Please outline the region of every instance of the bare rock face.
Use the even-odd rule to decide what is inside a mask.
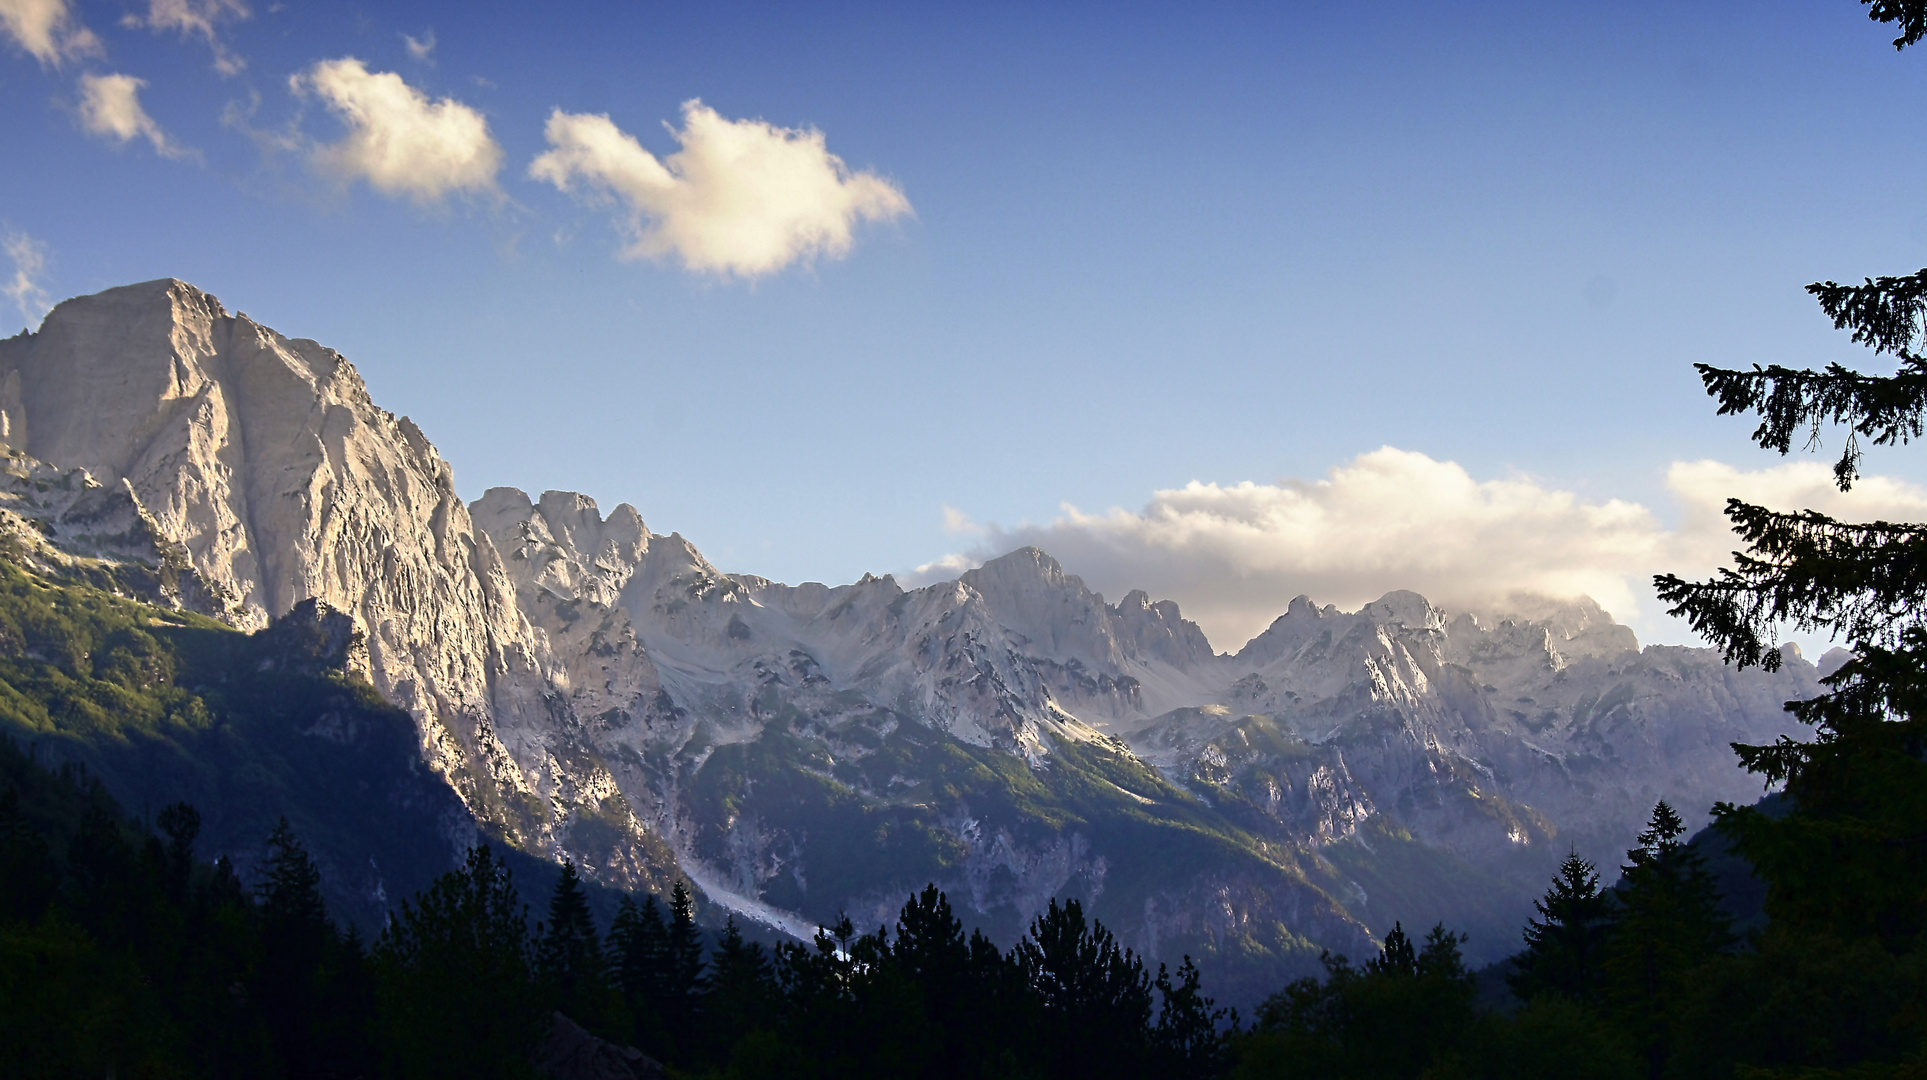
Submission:
[[[539,848],[561,844],[570,812],[566,793],[559,799],[543,736],[551,725],[553,659],[516,601],[514,579],[455,491],[452,471],[413,422],[376,407],[351,363],[313,341],[284,338],[182,282],[168,278],[67,301],[54,309],[38,332],[0,342],[0,426],[14,451],[87,477],[67,484],[84,494],[47,519],[63,535],[83,510],[107,524],[74,533],[76,543],[95,543],[109,529],[136,530],[191,573],[206,609],[240,628],[257,629],[310,599],[349,614],[366,643],[369,673],[379,690],[417,717],[425,756],[478,815]],[[523,735],[512,749],[502,734]]]
[[[1487,873],[1521,905],[1569,844],[1606,863],[1662,796],[1695,807],[1748,796],[1755,781],[1736,769],[1729,742],[1763,742],[1795,729],[1779,704],[1815,691],[1813,669],[1795,660],[1775,676],[1730,670],[1709,650],[1647,648],[1594,603],[1516,598],[1504,614],[1451,614],[1412,592],[1393,592],[1351,614],[1302,599],[1236,655],[1217,655],[1174,605],[1134,592],[1112,606],[1038,549],[1016,550],[954,580],[907,592],[886,576],[842,586],[790,585],[719,571],[681,537],[649,535],[626,505],[603,520],[583,496],[495,489],[472,508],[511,569],[523,608],[569,670],[578,714],[610,717],[586,736],[603,759],[647,762],[617,771],[625,794],[712,894],[749,909],[844,910],[886,916],[904,882],[871,882],[824,905],[819,882],[833,841],[804,805],[773,797],[796,780],[757,772],[780,731],[785,761],[844,784],[874,809],[927,805],[918,765],[870,774],[915,727],[1023,760],[1040,775],[1065,771],[1083,746],[1129,754],[1246,831],[1261,852],[1306,854],[1297,886],[1248,867],[1175,883],[1105,917],[1141,947],[1205,926],[1227,896],[1272,897],[1233,906],[1233,923],[1283,907],[1336,942],[1367,903],[1366,888],[1327,873],[1337,857],[1386,829]],[[941,836],[954,854],[948,885],[965,908],[987,918],[1066,891],[1102,895],[1110,869],[1130,862],[1097,831],[1040,835],[978,813],[983,793],[936,806],[915,826]],[[1168,798],[1146,788],[1124,793],[1148,807]]]
[[[412,422],[376,408],[350,363],[317,343],[281,337],[180,281],[161,280],[62,303],[39,330],[0,343],[0,541],[40,561],[78,560],[171,601],[256,629],[295,610],[345,612],[345,621],[304,619],[299,651],[353,651],[382,693],[416,717],[424,755],[475,814],[526,848],[574,859],[587,877],[658,889],[678,871],[739,912],[796,931],[845,912],[887,918],[908,892],[936,880],[969,917],[1012,938],[1052,896],[1080,895],[1125,941],[1155,959],[1182,952],[1264,959],[1270,976],[1312,965],[1321,946],[1356,953],[1396,918],[1430,924],[1443,881],[1468,881],[1458,911],[1523,906],[1568,844],[1610,859],[1659,796],[1691,809],[1751,792],[1727,745],[1795,731],[1779,704],[1815,692],[1815,669],[1796,658],[1776,675],[1728,670],[1710,650],[1646,648],[1594,603],[1517,598],[1498,612],[1445,612],[1413,592],[1393,592],[1349,614],[1302,598],[1236,654],[1217,654],[1174,604],[1133,591],[1113,605],[1039,549],[1019,549],[949,581],[907,591],[890,577],[793,586],[720,570],[679,534],[654,534],[627,504],[607,513],[581,494],[497,488],[464,506],[447,465]],[[1478,939],[1502,950],[1513,929],[1502,920]]]
[[[551,1028],[538,1049],[534,1063],[538,1075],[554,1080],[655,1080],[667,1075],[661,1064],[634,1047],[619,1045],[597,1037],[557,1011],[552,1017]]]
[[[412,422],[375,408],[352,364],[312,341],[292,340],[226,311],[214,298],[179,281],[162,279],[59,304],[36,333],[0,343],[0,380],[18,388],[19,414],[7,413],[8,430],[26,435],[12,444],[32,456],[121,484],[162,541],[179,549],[212,596],[219,615],[243,629],[258,629],[308,598],[352,614],[365,631],[376,686],[421,719],[429,760],[453,778],[481,771],[509,781],[516,771],[481,721],[496,710],[496,682],[516,672],[540,678],[532,639],[490,551],[477,545],[448,467]]]

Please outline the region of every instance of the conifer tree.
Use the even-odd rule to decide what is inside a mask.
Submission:
[[[1718,891],[1699,854],[1679,841],[1685,824],[1663,799],[1656,805],[1648,825],[1637,837],[1639,846],[1629,851],[1618,892],[1620,915],[1603,962],[1609,1003],[1646,1058],[1652,1077],[1660,1077],[1668,1054],[1672,1023],[1690,974],[1733,944],[1729,921],[1720,907]]]
[[[1386,935],[1379,956],[1367,961],[1365,968],[1367,974],[1416,975],[1418,968],[1418,954],[1408,935],[1403,932],[1401,922],[1395,921],[1394,929]]]
[[[317,1025],[328,999],[324,983],[338,940],[320,891],[321,874],[283,816],[269,837],[264,877],[255,890],[261,919],[261,957],[250,992],[271,1030],[279,1056],[294,1075],[322,1075],[317,1065],[332,1054]]]
[[[628,1007],[632,1026],[631,1042],[661,1059],[670,1057],[673,1047],[662,1005],[668,990],[668,932],[657,898],[648,894],[640,906],[628,895],[620,897],[608,938],[609,964],[616,985]]]
[[[967,940],[962,925],[945,896],[933,883],[907,900],[898,917],[887,961],[903,985],[914,987],[936,1048],[932,1056],[935,1075],[945,1077],[979,1076],[992,1066],[1023,1024],[1012,1010],[1014,986],[1007,962],[980,933]]]
[[[596,1026],[601,1022],[607,981],[607,968],[592,914],[572,860],[565,859],[536,948],[536,965],[538,977],[558,1009],[584,1025]]]
[[[703,990],[704,952],[703,935],[696,925],[693,899],[683,882],[677,881],[672,890],[666,947],[667,981],[662,1006],[666,1019],[680,1026],[693,1023]]]
[[[443,875],[412,903],[406,903],[384,931],[375,951],[380,971],[386,1066],[391,1074],[420,1078],[524,1077],[532,1070],[529,1061],[546,1023],[532,978],[526,907],[520,903],[507,865],[484,843],[470,850],[462,868]]]
[[[726,1060],[728,1049],[755,1030],[773,1027],[778,996],[773,967],[767,950],[759,943],[745,941],[732,913],[727,919],[711,957],[709,980],[702,1008],[709,1034],[709,1057],[719,1063]]]
[[[619,987],[632,1004],[640,1003],[652,1007],[660,1000],[667,983],[668,930],[655,897],[649,894],[640,906],[628,895],[619,898],[617,911],[609,935],[610,961]]]
[[[1069,900],[1061,905],[1053,898],[1044,913],[1034,919],[1028,936],[1014,949],[1019,966],[1043,1015],[1053,1074],[1127,1075],[1137,1062],[1151,1015],[1150,981],[1139,958],[1117,944],[1113,935],[1100,923],[1087,923],[1079,900]]]
[[[1217,1007],[1214,1001],[1202,993],[1199,970],[1190,956],[1184,956],[1175,981],[1162,963],[1153,984],[1161,996],[1157,1022],[1151,1033],[1152,1046],[1158,1058],[1160,1075],[1200,1080],[1222,1074],[1229,1060],[1230,1041],[1238,1025],[1236,1011]]]
[[[282,816],[269,838],[265,877],[256,891],[261,912],[270,926],[278,924],[289,933],[310,937],[323,935],[331,928],[320,889],[320,872],[295,835],[287,819]]]
[[[1550,994],[1581,1002],[1595,1001],[1601,988],[1603,953],[1612,928],[1613,898],[1602,890],[1593,864],[1571,852],[1562,862],[1549,891],[1534,904],[1540,918],[1529,920],[1524,932],[1525,949],[1513,959],[1517,969],[1506,977],[1510,987],[1522,1000]]]
[[[1927,784],[1927,522],[1848,523],[1813,510],[1777,511],[1731,498],[1725,511],[1747,548],[1710,580],[1690,582],[1668,574],[1656,578],[1659,595],[1738,665],[1776,668],[1782,660],[1776,645],[1786,629],[1832,635],[1852,649],[1855,658],[1825,680],[1829,692],[1788,708],[1817,730],[1811,742],[1783,738],[1771,746],[1735,746],[1743,765],[1770,786],[1783,783],[1789,812],[1778,818],[1731,804],[1715,808],[1719,826],[1768,883],[1768,912],[1778,922],[1846,936],[1874,935],[1896,950],[1927,928],[1927,800],[1917,795]],[[1927,432],[1927,268],[1911,274],[1868,278],[1858,285],[1826,281],[1807,286],[1826,316],[1893,373],[1867,373],[1836,363],[1819,370],[1772,366],[1737,369],[1695,365],[1720,414],[1752,414],[1760,420],[1751,438],[1780,454],[1819,446],[1823,434],[1842,435],[1833,478],[1845,492],[1860,478],[1864,445],[1904,446]],[[1897,25],[1896,49],[1915,45],[1927,34],[1927,4],[1920,0],[1865,0],[1871,19]]]

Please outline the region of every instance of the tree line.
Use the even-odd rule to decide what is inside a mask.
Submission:
[[[1073,901],[1052,901],[1008,951],[965,927],[935,885],[908,899],[893,925],[859,935],[846,917],[805,943],[748,941],[731,917],[716,934],[699,929],[692,895],[679,883],[666,899],[622,896],[608,925],[598,925],[574,865],[566,864],[540,919],[521,899],[508,866],[486,842],[399,909],[372,942],[328,917],[316,865],[285,823],[274,831],[254,886],[246,887],[227,860],[196,861],[197,813],[184,803],[166,807],[144,828],[78,769],[42,770],[9,742],[0,748],[0,1053],[13,1077],[534,1077],[557,1013],[609,1043],[637,1047],[679,1077],[1201,1078],[1874,1077],[1922,1076],[1923,984],[1916,929],[1883,938],[1879,919],[1815,920],[1775,902],[1767,928],[1742,941],[1733,932],[1701,853],[1684,842],[1681,818],[1662,801],[1610,889],[1588,861],[1569,855],[1523,932],[1521,952],[1483,975],[1466,968],[1459,935],[1438,925],[1418,940],[1396,925],[1362,965],[1327,953],[1322,976],[1300,979],[1263,1001],[1248,1025],[1203,994],[1195,964],[1151,968]]]
[[[125,817],[104,789],[77,769],[41,770],[10,742],[0,748],[0,964],[0,1053],[10,1076],[357,1077],[531,1077],[557,1013],[609,1042],[635,1046],[681,1075],[748,1077],[1217,1076],[1229,1065],[1229,1015],[1202,994],[1195,964],[1152,970],[1073,900],[1051,903],[1009,951],[965,928],[935,886],[909,898],[894,926],[858,935],[847,919],[804,941],[768,946],[746,939],[732,918],[713,936],[698,928],[693,897],[679,882],[666,899],[621,897],[611,924],[598,927],[574,864],[566,864],[540,919],[521,900],[508,865],[486,842],[399,909],[372,942],[328,917],[318,868],[284,821],[250,889],[226,860],[195,861],[199,813],[184,803],[162,809],[150,829]]]

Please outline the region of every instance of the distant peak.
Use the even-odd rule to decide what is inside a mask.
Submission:
[[[225,316],[228,312],[218,298],[193,284],[178,278],[169,277],[107,289],[94,295],[74,298],[82,301],[96,297],[123,296],[180,296],[205,305],[217,314]]]
[[[525,506],[533,506],[528,494],[520,488],[509,486],[495,486],[487,489],[478,503],[500,504],[505,503],[510,504],[519,503]]]
[[[545,517],[556,518],[564,515],[590,519],[599,524],[602,520],[598,505],[592,497],[582,493],[552,489],[544,491],[539,500],[539,505]]]
[[[1026,582],[1037,582],[1053,586],[1072,584],[1081,589],[1083,585],[1082,580],[1066,573],[1059,562],[1041,549],[1034,546],[1026,546],[985,562],[980,566],[961,575],[958,580],[981,592],[987,584],[1000,583],[1006,587],[1019,586]]]
[[[1443,614],[1423,596],[1410,590],[1395,590],[1362,607],[1361,613],[1374,621],[1420,629],[1437,629],[1444,625]]]
[[[1025,546],[986,562],[984,568],[995,565],[1004,566],[1033,565],[1049,572],[1062,572],[1061,564],[1041,548],[1034,546]]]
[[[121,312],[110,317],[124,319],[128,310],[168,309],[171,318],[178,320],[184,309],[210,319],[222,319],[233,317],[218,298],[181,279],[168,277],[105,289],[99,292],[70,298],[59,303],[48,316],[47,322],[95,317],[97,312]]]

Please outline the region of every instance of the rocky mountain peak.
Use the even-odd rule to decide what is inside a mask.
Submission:
[[[64,302],[39,330],[0,343],[0,528],[112,554],[140,544],[239,627],[330,607],[316,649],[363,641],[375,686],[418,719],[424,756],[476,813],[529,849],[574,857],[587,874],[630,885],[677,865],[739,912],[856,913],[928,868],[973,912],[1005,911],[1019,929],[1045,900],[1077,890],[1151,957],[1178,932],[1236,949],[1241,927],[1272,926],[1298,944],[1356,945],[1365,889],[1342,875],[1377,868],[1364,830],[1375,816],[1395,823],[1385,837],[1496,871],[1568,849],[1611,855],[1659,793],[1689,803],[1745,796],[1728,744],[1769,740],[1789,723],[1779,704],[1810,687],[1813,667],[1797,661],[1773,676],[1732,671],[1706,650],[1647,649],[1595,603],[1519,600],[1501,612],[1449,615],[1414,592],[1391,592],[1349,614],[1302,597],[1234,656],[1217,656],[1175,603],[1132,590],[1113,606],[1039,548],[1021,548],[949,581],[905,592],[891,577],[795,587],[716,569],[683,535],[654,536],[626,503],[606,514],[581,493],[493,488],[469,507],[456,498],[452,470],[414,423],[375,407],[354,368],[329,349],[264,328],[172,278]],[[1107,733],[1128,731],[1140,758]],[[1413,913],[1372,909],[1378,924]]]
[[[1531,594],[1515,594],[1493,610],[1475,613],[1481,625],[1489,629],[1507,622],[1545,629],[1553,648],[1566,657],[1615,655],[1627,651],[1638,651],[1640,647],[1636,636],[1630,628],[1616,622],[1610,613],[1590,597],[1557,598]]]
[[[594,499],[576,492],[545,491],[536,503],[518,488],[491,488],[469,508],[471,515],[501,553],[519,590],[535,589],[565,600],[585,599],[612,608],[648,549],[652,539],[637,510],[622,503],[604,520]]]
[[[1159,661],[1187,671],[1198,669],[1218,659],[1201,628],[1195,623],[1184,619],[1177,603],[1168,599],[1153,602],[1144,590],[1132,590],[1113,608],[1115,633],[1127,653],[1142,659]]]
[[[415,424],[376,407],[352,364],[311,340],[291,339],[229,311],[214,297],[176,279],[162,279],[65,301],[51,312],[38,331],[0,342],[0,402],[14,448],[61,469],[85,468],[105,490],[126,492],[126,516],[142,523],[164,560],[178,558],[194,573],[209,611],[242,628],[258,629],[310,599],[346,614],[365,637],[370,675],[380,691],[417,717],[425,756],[479,812],[527,781],[494,732],[540,700],[548,659],[519,610],[492,543],[476,535],[447,464]]]
[[[1407,590],[1395,590],[1361,607],[1359,615],[1375,623],[1389,627],[1419,631],[1437,631],[1445,628],[1446,615],[1418,593]]]

